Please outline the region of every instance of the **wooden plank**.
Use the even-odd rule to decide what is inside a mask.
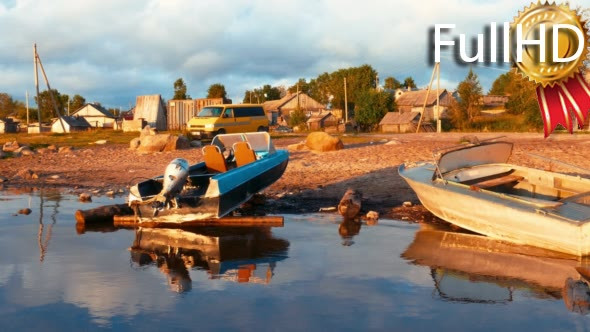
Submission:
[[[511,183],[520,181],[524,179],[525,178],[521,176],[511,175],[507,175],[502,177],[488,180],[486,180],[472,185],[483,189]]]
[[[179,228],[200,226],[217,226],[240,227],[257,227],[261,226],[272,227],[284,227],[284,217],[280,216],[245,216],[233,217],[213,218],[176,223],[168,222],[152,222],[154,221],[137,222],[135,216],[131,215],[123,215],[121,216],[114,216],[114,227],[124,227],[133,228],[137,227],[154,228]]]

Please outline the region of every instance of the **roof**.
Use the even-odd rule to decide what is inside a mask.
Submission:
[[[267,101],[263,103],[263,107],[265,111],[276,110],[280,107],[285,104],[292,99],[297,96],[297,93],[289,93],[280,99]]]
[[[418,112],[406,112],[402,113],[398,112],[388,112],[383,118],[380,122],[379,125],[389,125],[406,124],[410,123],[415,120],[416,117],[420,115],[420,113]]]
[[[499,105],[503,106],[504,104],[508,102],[509,97],[508,96],[500,95],[486,95],[482,97],[482,101],[484,105],[488,105],[490,106],[495,105]]]
[[[70,116],[62,116],[63,121],[67,123],[70,127],[91,127],[89,123],[82,117]],[[59,122],[59,117],[52,122],[54,123]]]
[[[100,105],[98,104],[88,103],[83,106],[79,108],[73,113],[71,114],[75,115],[79,112],[81,111],[88,106],[93,108],[102,114],[103,116],[111,118],[116,118],[112,113]]]
[[[424,101],[427,94],[427,90],[420,90],[416,91],[406,91],[401,94],[395,101],[396,105],[401,106],[411,106],[420,107],[424,105]],[[448,106],[451,104],[452,96],[448,93],[446,89],[442,89],[444,90],[439,90],[440,106]],[[437,97],[436,90],[431,90],[428,96],[427,105],[435,105]]]
[[[332,113],[330,112],[326,112],[328,113],[323,113],[319,115],[315,115],[310,117],[306,122],[309,123],[319,122],[330,116],[332,116]]]

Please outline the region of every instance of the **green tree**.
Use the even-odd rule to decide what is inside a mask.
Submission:
[[[227,97],[227,93],[224,85],[220,83],[216,83],[209,86],[208,91],[207,98],[222,98],[226,99]]]
[[[536,92],[536,85],[532,82],[525,78],[515,69],[499,76],[494,82],[489,94],[504,95],[508,96],[508,101],[505,105],[508,113],[522,116],[527,126],[533,129],[539,129],[543,127],[543,122],[540,113]]]
[[[291,93],[296,93],[298,90],[303,93],[308,94],[310,89],[310,85],[306,80],[305,78],[300,78],[297,83],[296,83],[288,88],[288,92]]]
[[[79,109],[85,105],[86,105],[86,101],[85,98],[78,94],[77,94],[73,96],[70,102],[70,109],[73,113],[74,112]]]
[[[481,103],[483,95],[482,92],[483,91],[478,79],[478,76],[470,69],[469,73],[463,81],[458,85],[457,90],[460,99],[458,103],[459,113],[454,116],[461,116],[466,118],[469,125],[473,122],[474,117],[480,114],[482,103]],[[455,119],[456,122],[459,119]]]
[[[294,127],[298,127],[303,128],[307,120],[307,117],[305,113],[302,109],[297,108],[297,109],[293,111],[290,115],[288,122],[289,126]]]
[[[60,114],[64,115],[64,99],[57,89],[51,89],[51,93],[48,89],[39,93],[39,99],[36,97],[34,98],[41,112],[41,121],[47,121],[51,119],[57,117],[52,100],[52,95],[55,100],[56,105]],[[36,120],[36,113],[35,118]]]
[[[15,102],[12,97],[12,96],[6,93],[0,93],[0,118],[3,118],[7,116],[11,115],[15,112],[16,106]]]
[[[492,86],[489,91],[488,94],[493,95],[505,95],[506,93],[506,87],[511,80],[513,79],[513,74],[511,70],[510,72],[503,74],[502,74],[493,82]]]
[[[413,89],[417,87],[415,83],[413,78],[411,77],[406,77],[404,80],[403,87]]]
[[[385,79],[384,83],[385,81],[384,88],[386,89],[390,89],[394,90],[400,88],[404,87],[403,86],[398,80],[391,76],[386,78]]]
[[[246,90],[244,97],[243,102],[248,103],[262,103],[266,101],[272,100],[276,100],[281,98],[281,91],[280,87],[274,87],[267,84],[262,87],[251,90]]]
[[[384,91],[380,92],[373,89],[369,89],[364,91],[358,98],[355,109],[355,121],[360,125],[363,130],[373,130],[385,115],[388,112],[395,111],[395,105],[393,97],[391,94]]]
[[[173,85],[174,89],[174,95],[172,99],[175,100],[182,100],[191,99],[189,95],[187,95],[187,87],[183,79],[182,78],[178,78],[174,83]]]

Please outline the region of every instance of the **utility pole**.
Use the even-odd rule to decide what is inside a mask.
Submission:
[[[425,99],[423,105],[418,124],[416,131],[417,134],[420,130],[420,129],[425,111],[425,109],[427,102],[432,86],[435,74],[438,70],[440,65],[440,63],[435,63],[432,74],[431,78],[427,91]]]
[[[66,132],[65,127],[63,123],[63,119],[60,113],[54,96],[52,91],[51,90],[50,84],[49,82],[40,58],[36,52],[36,57],[48,89],[49,94],[53,105],[54,109],[64,133]],[[36,51],[36,45],[35,47],[35,53]]]
[[[300,110],[300,106],[299,91],[299,83],[297,83],[297,109]]]
[[[345,123],[348,123],[348,111],[347,94],[347,80],[345,76],[344,81],[344,89],[345,107]]]
[[[37,100],[36,98],[37,107],[38,119],[39,133],[41,133],[41,122],[40,101],[39,89],[38,78],[37,57],[37,52],[36,45],[35,43],[33,48],[34,54],[34,68],[35,82],[36,92]]]

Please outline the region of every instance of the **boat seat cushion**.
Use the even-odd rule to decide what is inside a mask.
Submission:
[[[256,155],[250,146],[248,142],[238,142],[233,144],[234,155],[237,168],[250,163],[256,161]]]
[[[226,172],[228,169],[226,161],[220,149],[217,145],[208,145],[202,148],[205,164],[209,172]]]

